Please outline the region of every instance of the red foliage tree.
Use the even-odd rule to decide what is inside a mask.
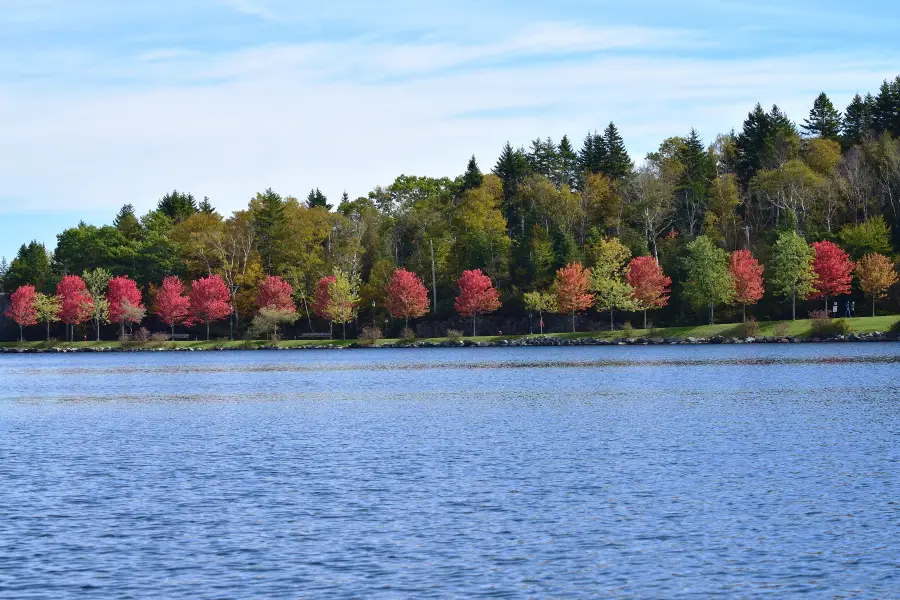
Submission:
[[[639,310],[643,310],[644,316],[644,329],[647,329],[647,310],[653,310],[667,306],[672,279],[663,273],[662,269],[655,258],[651,256],[641,256],[635,258],[630,262],[628,272],[626,276],[629,284],[632,288],[632,297],[636,303]]]
[[[189,297],[185,295],[185,286],[178,276],[168,276],[163,281],[162,285],[157,291],[155,296],[154,311],[161,321],[171,328],[173,339],[176,325],[183,323],[189,326],[192,322],[190,315],[191,302]]]
[[[332,283],[336,281],[336,276],[330,275],[321,278],[317,285],[314,301],[312,305],[313,311],[317,316],[328,321],[332,321],[333,319],[328,310],[330,299],[329,288]]]
[[[855,264],[851,261],[847,253],[831,241],[813,242],[815,256],[813,267],[818,279],[813,284],[815,291],[807,299],[824,298],[826,312],[828,309],[828,297],[849,294]]]
[[[74,326],[90,319],[93,313],[93,299],[83,279],[76,275],[67,275],[61,279],[57,286],[57,294],[60,304],[59,319],[66,325],[68,339],[72,340]]]
[[[404,269],[395,270],[387,287],[387,307],[391,315],[396,318],[404,318],[407,328],[409,318],[417,318],[426,314],[430,306],[428,292],[420,278],[414,274]]]
[[[554,284],[558,312],[565,314],[571,314],[573,334],[575,330],[575,314],[589,309],[594,303],[594,296],[590,291],[590,269],[584,269],[580,263],[571,263],[557,271]]]
[[[742,305],[743,319],[746,322],[746,306],[755,304],[763,297],[765,289],[762,275],[765,268],[753,256],[749,250],[739,250],[731,253],[730,264],[730,272],[735,284],[735,300]]]
[[[256,304],[258,309],[267,308],[278,310],[294,312],[296,308],[292,298],[293,290],[291,285],[280,277],[276,276],[267,276],[265,280],[259,285],[259,289]]]
[[[479,269],[464,271],[458,281],[460,292],[454,303],[455,308],[462,317],[473,317],[473,336],[476,336],[477,318],[478,314],[489,314],[500,308],[499,292],[494,288],[490,278]]]
[[[135,282],[126,276],[121,276],[109,279],[107,290],[107,299],[109,304],[108,313],[110,321],[120,323],[122,336],[124,337],[126,323],[139,323],[143,316],[145,308],[142,302],[142,295]]]
[[[223,319],[231,314],[231,309],[229,289],[219,275],[212,275],[192,282],[190,295],[191,315],[206,324],[206,340],[210,340],[210,322]]]
[[[16,289],[10,296],[10,304],[4,312],[4,315],[17,323],[20,329],[20,342],[24,341],[23,327],[37,325],[37,318],[35,304],[37,294],[34,285],[24,285]]]

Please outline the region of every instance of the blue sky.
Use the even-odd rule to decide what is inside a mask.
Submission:
[[[882,80],[900,73],[900,20],[889,2],[794,1],[790,3],[697,0],[678,3],[646,0],[612,3],[582,0],[426,3],[413,1],[312,3],[286,0],[158,0],[154,2],[110,0],[0,0],[0,254],[11,258],[20,244],[35,237],[53,247],[56,232],[79,221],[108,222],[122,203],[132,203],[143,213],[173,187],[207,197],[224,213],[243,206],[255,192],[268,187],[298,197],[316,186],[335,199],[346,189],[354,197],[401,174],[458,175],[473,152],[487,171],[505,140],[524,145],[536,137],[569,135],[578,146],[587,131],[616,122],[637,159],[666,137],[697,128],[706,140],[739,125],[754,102],[777,103],[796,121],[804,118],[815,95],[824,90],[842,107],[856,91],[875,91]]]

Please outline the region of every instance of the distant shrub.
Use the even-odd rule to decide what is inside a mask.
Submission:
[[[170,341],[171,335],[170,333],[162,332],[156,332],[150,335],[150,342],[165,342]]]
[[[376,327],[363,327],[363,328],[359,335],[359,341],[360,345],[370,347],[375,345],[377,341],[383,339],[383,334],[380,328]]]
[[[650,338],[656,337],[657,331],[657,329],[655,325],[652,321],[648,321],[647,324],[647,329],[648,337],[652,337]]]
[[[452,342],[456,342],[460,341],[463,337],[463,333],[461,331],[453,329],[449,329],[446,333],[447,339]]]
[[[149,342],[151,337],[151,333],[146,327],[141,327],[133,332],[132,338],[135,342],[140,343],[145,343]]]
[[[745,339],[759,337],[760,333],[760,327],[758,321],[752,317],[750,319],[742,323],[738,327],[738,337]]]
[[[810,313],[811,322],[810,333],[813,337],[825,337],[842,335],[846,335],[850,333],[852,328],[849,322],[844,319],[832,319],[829,311],[814,311]]]
[[[401,333],[401,341],[404,343],[413,343],[416,339],[416,335],[414,330],[408,327],[404,327]]]
[[[789,324],[786,322],[780,322],[775,325],[774,330],[774,336],[780,338],[788,337],[787,336],[789,332],[790,328]]]
[[[627,321],[622,324],[621,329],[623,335],[627,338],[631,338],[633,335],[633,325]]]

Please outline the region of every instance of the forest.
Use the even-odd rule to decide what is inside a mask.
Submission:
[[[866,305],[868,311],[892,312],[897,308],[895,261],[900,235],[900,75],[838,110],[824,92],[814,99],[809,113],[796,123],[778,107],[753,106],[740,128],[703,141],[694,129],[662,141],[657,150],[635,162],[615,124],[588,133],[578,147],[568,136],[540,138],[521,148],[507,143],[492,166],[483,170],[473,155],[460,176],[439,178],[403,175],[359,198],[328,199],[318,188],[299,198],[269,188],[256,194],[241,211],[221,215],[210,200],[180,190],[165,194],[152,211],[141,216],[127,203],[108,226],[83,223],[59,233],[53,251],[37,242],[24,243],[13,260],[0,262],[0,290],[8,296],[6,316],[28,327],[44,323],[47,334],[74,338],[117,334],[141,322],[151,330],[174,331],[176,325],[190,327],[194,335],[247,336],[270,330],[289,336],[344,325],[335,333],[354,336],[367,324],[395,335],[408,326],[421,336],[443,336],[448,328],[525,334],[541,325],[544,331],[587,330],[649,323],[662,326],[725,320],[802,318],[840,295]]]

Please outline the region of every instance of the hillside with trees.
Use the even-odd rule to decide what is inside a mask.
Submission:
[[[579,146],[569,137],[535,139],[525,148],[506,143],[493,166],[483,169],[473,156],[460,176],[439,178],[404,175],[360,198],[329,199],[317,188],[295,197],[270,189],[257,193],[241,211],[221,215],[209,200],[176,190],[163,196],[155,209],[141,216],[127,203],[109,225],[80,224],[59,233],[53,251],[36,242],[24,243],[13,260],[0,262],[0,283],[10,305],[8,316],[19,314],[25,327],[58,328],[59,337],[99,336],[102,323],[110,336],[140,322],[161,331],[192,325],[195,335],[227,335],[229,325],[241,336],[266,311],[261,331],[342,331],[351,336],[368,323],[396,332],[408,325],[424,335],[443,335],[448,327],[527,333],[539,311],[546,330],[561,331],[649,319],[659,326],[728,320],[798,318],[833,301],[878,302],[865,310],[896,310],[894,257],[900,245],[900,81],[899,77],[838,110],[824,92],[814,99],[810,113],[796,123],[778,107],[754,106],[739,128],[705,141],[691,128],[683,136],[662,140],[657,150],[635,161],[615,123],[587,134]],[[491,301],[479,306],[471,288],[489,279]],[[276,289],[294,302],[260,303],[260,290]],[[202,297],[203,306],[190,307],[189,297]]]

